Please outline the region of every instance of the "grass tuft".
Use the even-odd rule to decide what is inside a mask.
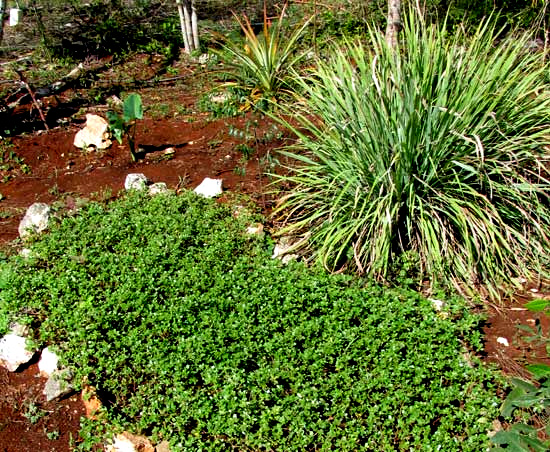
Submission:
[[[379,279],[391,278],[391,268],[403,253],[418,256],[419,280],[448,281],[467,293],[486,293],[497,299],[502,288],[515,286],[518,276],[533,280],[547,274],[550,225],[548,162],[550,97],[544,75],[543,55],[526,51],[527,35],[504,39],[491,20],[483,21],[470,39],[461,29],[449,35],[444,24],[439,27],[425,24],[413,11],[404,16],[401,47],[394,53],[377,31],[370,30],[371,49],[355,43],[335,50],[332,60],[320,64],[311,77],[297,79],[305,93],[303,102],[291,112],[299,125],[287,124],[299,138],[299,146],[284,153],[297,161],[290,175],[279,178],[292,185],[277,212],[286,225],[283,234],[292,233],[307,238],[304,242],[325,267],[333,271],[346,267]]]

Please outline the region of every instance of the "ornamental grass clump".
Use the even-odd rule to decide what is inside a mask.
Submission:
[[[280,178],[293,186],[277,211],[289,232],[306,237],[303,242],[326,267],[334,271],[347,266],[367,275],[387,280],[394,264],[404,254],[417,256],[420,278],[450,282],[466,292],[487,292],[497,298],[501,287],[511,287],[521,277],[532,279],[546,273],[550,226],[549,189],[546,167],[548,159],[550,98],[545,82],[542,55],[525,51],[526,35],[504,40],[491,21],[481,23],[471,38],[461,28],[451,35],[442,27],[427,25],[412,12],[404,19],[400,49],[393,51],[378,32],[370,30],[371,49],[355,43],[336,50],[332,60],[320,63],[312,77],[298,79],[307,100],[291,112],[298,123],[287,124],[299,138],[297,147],[286,152],[298,162],[290,175]]]

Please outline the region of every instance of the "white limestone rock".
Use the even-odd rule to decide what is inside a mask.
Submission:
[[[143,436],[137,435],[128,432],[124,432],[115,436],[113,442],[105,447],[105,452],[155,452],[155,449],[147,438]]]
[[[140,173],[132,173],[127,175],[125,181],[124,186],[126,190],[145,190],[147,186],[148,180],[144,174]]]
[[[213,103],[218,104],[222,104],[230,100],[230,96],[228,92],[225,92],[221,93],[216,93],[211,95],[209,100]]]
[[[30,361],[34,355],[34,352],[26,349],[26,340],[23,336],[16,334],[12,331],[0,339],[0,365],[6,368],[11,372],[15,372],[19,367],[21,365]]]
[[[222,179],[217,179],[205,178],[201,183],[201,184],[194,189],[194,192],[207,198],[215,197],[221,194],[223,190],[222,189],[222,183],[223,183]]]
[[[59,361],[59,357],[47,347],[41,352],[41,357],[38,364],[39,370],[42,375],[47,377],[51,376],[54,372],[58,370]]]
[[[47,403],[48,402],[53,400],[64,396],[74,391],[74,389],[71,383],[73,376],[72,372],[68,369],[64,369],[60,370],[56,370],[51,374],[46,382],[43,392],[46,398]]]
[[[170,191],[167,186],[166,183],[162,182],[158,182],[151,185],[148,190],[148,194],[152,196],[162,194],[166,194],[170,193]]]
[[[42,203],[34,203],[28,208],[24,217],[21,221],[18,228],[19,234],[22,239],[26,239],[31,235],[35,233],[39,233],[47,229],[51,210],[48,204]]]
[[[247,233],[251,235],[261,235],[263,232],[264,228],[263,224],[259,223],[252,225],[247,228]]]
[[[79,148],[86,149],[90,146],[94,146],[97,149],[106,149],[112,145],[112,141],[110,139],[109,126],[107,121],[100,116],[92,114],[86,114],[86,123],[85,127],[75,134],[74,145]]]
[[[289,238],[283,237],[275,246],[273,252],[272,259],[280,259],[283,264],[288,264],[290,261],[299,259],[299,254],[288,253],[294,245]]]
[[[509,341],[504,337],[498,337],[496,340],[497,343],[503,345],[505,347],[509,347]]]

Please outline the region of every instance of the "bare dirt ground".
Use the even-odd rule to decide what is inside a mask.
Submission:
[[[153,182],[165,182],[171,189],[194,188],[206,177],[222,178],[225,192],[244,193],[250,195],[268,215],[271,205],[270,196],[266,194],[269,179],[263,172],[269,169],[266,162],[276,162],[276,150],[288,141],[283,135],[267,136],[273,123],[259,116],[246,115],[237,118],[212,120],[208,115],[197,110],[196,106],[199,90],[191,77],[184,82],[139,90],[146,106],[146,118],[138,124],[137,141],[145,152],[143,160],[133,162],[126,144],[115,143],[105,151],[83,151],[73,146],[74,136],[84,122],[84,114],[90,112],[105,113],[106,106],[85,107],[50,130],[30,131],[11,138],[10,154],[15,160],[0,172],[0,244],[10,249],[16,242],[18,225],[27,207],[37,201],[52,203],[68,209],[74,208],[79,198],[106,200],[116,196],[123,187],[126,174],[143,173]],[[0,367],[0,451],[9,452],[34,451],[71,451],[79,442],[79,417],[85,414],[84,404],[78,393],[59,401],[46,403],[41,392],[46,381],[38,375],[37,365],[34,363],[13,374]],[[515,300],[488,308],[488,317],[484,331],[486,343],[484,360],[499,366],[507,375],[527,375],[523,365],[529,362],[549,362],[544,347],[521,339],[526,335],[518,330],[517,324],[536,326],[539,322],[543,332],[548,334],[548,319],[543,315],[530,313],[523,306],[526,301],[541,294],[538,287],[531,286]],[[56,117],[55,112],[74,104],[80,93],[71,91],[43,100],[43,105],[52,107],[47,111],[51,118]],[[12,126],[23,127],[25,122],[37,123],[37,112],[28,107],[14,113]],[[253,131],[256,139],[249,141],[229,133],[233,129]],[[251,146],[254,151],[248,159],[244,159],[241,145]],[[179,67],[180,73],[192,71],[197,67]],[[168,159],[163,152],[172,147],[174,152]],[[504,345],[497,338],[505,338],[509,345]],[[7,124],[0,124],[0,129],[7,128]]]

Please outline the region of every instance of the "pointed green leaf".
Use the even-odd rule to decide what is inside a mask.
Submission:
[[[125,122],[129,122],[134,120],[143,118],[143,109],[141,97],[139,94],[132,93],[124,100],[123,110],[124,114],[123,115]]]

